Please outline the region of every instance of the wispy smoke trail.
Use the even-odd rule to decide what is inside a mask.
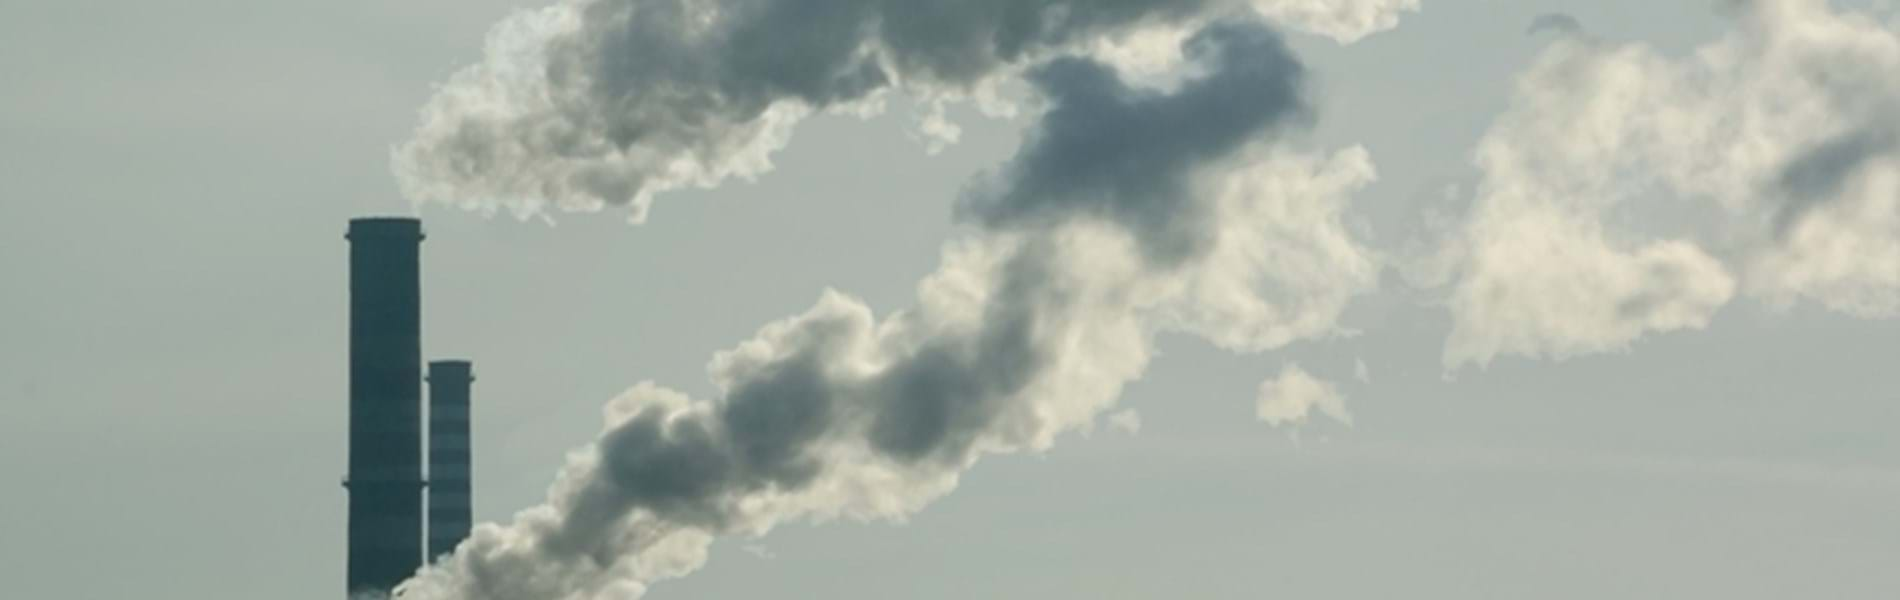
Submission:
[[[1153,60],[1129,36],[1163,30],[1190,32],[1217,15],[1249,10],[1347,42],[1394,25],[1402,12],[1417,10],[1420,0],[685,0],[567,0],[549,8],[516,14],[490,32],[484,61],[455,74],[423,108],[418,131],[393,151],[392,168],[408,198],[531,215],[553,206],[581,211],[621,205],[642,221],[656,192],[757,176],[771,168],[771,156],[788,142],[796,123],[816,111],[875,112],[891,91],[908,93],[937,110],[919,125],[925,134],[953,139],[956,127],[940,117],[943,102],[978,94],[1040,60],[1079,49],[1119,49],[1127,60]]]
[[[638,386],[606,407],[606,428],[594,443],[573,455],[542,505],[522,512],[509,524],[480,526],[458,551],[405,585],[405,597],[426,600],[638,598],[653,583],[698,569],[716,536],[761,534],[790,518],[900,519],[954,488],[960,474],[985,455],[1046,449],[1063,433],[1093,426],[1148,364],[1155,334],[1186,331],[1238,350],[1258,350],[1332,333],[1346,302],[1376,285],[1378,260],[1340,221],[1348,195],[1374,178],[1366,152],[1355,148],[1322,159],[1276,149],[1276,132],[1306,122],[1302,67],[1275,33],[1251,19],[1214,21],[1187,39],[1180,51],[1201,73],[1164,92],[1129,85],[1109,65],[1068,57],[1032,68],[1027,78],[1049,107],[1019,153],[964,198],[965,213],[980,227],[945,247],[941,268],[919,285],[916,306],[879,319],[859,300],[829,291],[808,312],[764,327],[754,338],[716,356],[708,368],[719,394],[702,401],[648,383]],[[1117,20],[1146,2],[1098,2],[1063,23]],[[968,65],[954,61],[918,71],[947,79]],[[969,55],[989,61],[998,49]]]

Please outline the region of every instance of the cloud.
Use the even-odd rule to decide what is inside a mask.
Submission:
[[[541,506],[522,512],[509,524],[482,524],[455,553],[404,585],[412,600],[639,597],[655,582],[685,575],[703,564],[713,538],[758,535],[789,519],[901,519],[953,489],[962,473],[988,454],[1046,450],[1064,433],[1086,430],[1114,409],[1123,386],[1141,376],[1153,354],[1152,338],[1165,330],[1198,334],[1235,349],[1263,349],[1337,333],[1336,319],[1350,299],[1375,286],[1378,259],[1349,233],[1339,219],[1349,195],[1374,177],[1364,149],[1349,149],[1328,157],[1303,156],[1276,147],[1273,123],[1298,124],[1301,68],[1277,35],[1254,21],[1214,22],[1186,43],[1196,73],[1168,93],[1136,88],[1101,64],[1061,58],[1040,69],[1036,89],[1050,100],[1028,143],[1002,168],[982,201],[1033,205],[1034,217],[979,219],[973,231],[946,244],[939,269],[919,285],[915,307],[879,317],[862,301],[830,291],[806,312],[765,326],[751,339],[714,357],[708,370],[718,393],[701,400],[647,382],[609,403],[601,436],[571,457]],[[1141,153],[1090,152],[1076,145],[1100,128],[1147,132]],[[1213,134],[1200,118],[1247,124],[1245,139]],[[1168,179],[1163,186],[1109,176],[1129,167]],[[1197,240],[1159,261],[1152,250],[1179,239]],[[1109,417],[1110,426],[1133,428],[1132,411]],[[1030,185],[1056,198],[1042,199],[1014,189]],[[1071,196],[1067,181],[1101,197]],[[1070,148],[1081,157],[1051,155]]]
[[[566,0],[542,9],[517,13],[489,32],[482,62],[455,73],[423,107],[414,136],[392,150],[391,165],[406,198],[530,216],[552,211],[626,207],[635,222],[643,221],[656,193],[756,177],[772,168],[772,156],[789,143],[797,122],[816,112],[876,113],[892,91],[910,94],[928,107],[919,131],[940,145],[959,133],[943,112],[944,103],[974,97],[984,106],[998,107],[995,85],[1051,57],[1081,53],[1116,56],[1121,61],[1154,65],[1172,63],[1172,44],[1155,44],[1153,33],[1192,32],[1219,15],[1252,11],[1347,42],[1395,25],[1400,14],[1419,9],[1419,0],[841,0],[814,3],[789,0]]]
[[[1684,56],[1669,56],[1641,43],[1610,43],[1578,37],[1558,38],[1519,79],[1510,106],[1482,139],[1474,159],[1482,174],[1468,220],[1443,255],[1458,266],[1448,301],[1456,324],[1444,354],[1447,366],[1487,363],[1500,354],[1561,357],[1620,349],[1649,332],[1704,328],[1716,312],[1738,294],[1781,306],[1803,301],[1862,317],[1892,316],[1900,309],[1900,107],[1900,38],[1893,26],[1818,0],[1758,0],[1738,6],[1734,31]]]
[[[1277,377],[1265,381],[1259,386],[1256,402],[1256,417],[1274,427],[1305,425],[1314,411],[1347,426],[1353,425],[1353,417],[1345,406],[1346,397],[1334,384],[1316,378],[1297,365],[1289,363]]]
[[[1130,435],[1139,434],[1143,423],[1139,412],[1134,409],[1126,409],[1110,414],[1107,419],[1110,430]]]

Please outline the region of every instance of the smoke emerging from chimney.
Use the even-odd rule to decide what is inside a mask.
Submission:
[[[393,149],[392,168],[408,198],[532,216],[554,207],[576,211],[625,206],[634,222],[644,221],[654,193],[754,177],[771,169],[771,155],[788,143],[796,123],[814,112],[877,113],[890,92],[903,92],[934,108],[917,124],[920,132],[941,144],[955,140],[957,130],[942,113],[945,103],[974,97],[990,110],[1008,110],[993,86],[1048,58],[1084,49],[1137,62],[1166,62],[1167,44],[1151,44],[1155,31],[1190,33],[1220,14],[1257,13],[1345,42],[1394,26],[1400,14],[1418,9],[1420,0],[832,0],[566,0],[554,6],[513,16],[490,31],[485,60],[454,75],[421,110],[421,123],[411,140]]]
[[[1366,151],[1355,147],[1324,157],[1284,149],[1275,140],[1311,120],[1303,95],[1304,70],[1276,33],[1253,17],[1207,20],[1176,49],[1195,74],[1164,91],[1130,84],[1109,64],[1073,55],[1041,62],[1023,72],[1048,107],[1016,156],[973,186],[960,205],[974,231],[946,244],[939,269],[920,284],[915,306],[880,318],[855,297],[828,291],[805,313],[769,325],[709,365],[717,396],[700,400],[647,382],[609,403],[599,439],[573,454],[542,505],[519,513],[511,523],[479,525],[457,552],[405,584],[403,597],[427,600],[638,598],[650,584],[697,570],[717,536],[758,536],[788,519],[900,519],[955,488],[959,475],[985,455],[1047,449],[1062,433],[1095,427],[1147,365],[1158,333],[1189,332],[1236,351],[1257,351],[1338,333],[1337,320],[1349,300],[1374,288],[1382,261],[1351,234],[1340,216],[1351,193],[1376,177]],[[882,21],[874,51],[865,45],[863,17],[841,35],[815,33],[788,55],[817,52],[824,67],[783,82],[773,68],[729,74],[730,64],[690,66],[799,97],[809,106],[855,100],[894,77],[963,84],[1094,31],[1156,20],[1184,21],[1210,2],[1011,2],[971,2],[967,15],[939,15],[913,37],[893,38],[903,23]],[[721,143],[756,144],[756,117],[778,105],[752,96],[757,113],[724,112],[745,89],[717,97],[667,132],[648,125],[680,118],[690,102],[646,111],[645,97],[614,109],[636,122],[594,122],[606,136],[630,135],[617,157],[660,156],[657,143],[704,143],[688,162],[732,156]],[[734,60],[654,54],[653,49],[700,35],[743,45],[743,29],[721,24],[715,30],[581,36],[666,66],[618,64],[634,73],[690,67],[668,61]],[[510,160],[565,162],[574,155],[512,144],[522,156],[496,154],[470,166],[469,177],[513,177]],[[564,8],[622,24],[635,13],[699,4],[602,2]],[[578,179],[496,187],[471,179],[470,189],[560,200]],[[710,183],[721,167],[701,161],[660,176]],[[618,189],[639,194],[673,184],[649,178]],[[731,10],[769,12],[776,2],[729,3]],[[838,11],[870,11],[871,2],[838,2]],[[708,142],[701,133],[749,122]],[[965,3],[917,3],[951,13]],[[677,15],[686,21],[737,17]],[[588,84],[649,86],[632,80]]]

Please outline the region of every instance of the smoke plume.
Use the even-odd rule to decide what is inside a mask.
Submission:
[[[645,382],[608,404],[601,436],[571,457],[542,505],[522,512],[511,523],[481,525],[457,551],[404,585],[405,598],[428,600],[639,598],[654,583],[699,568],[716,536],[759,536],[788,519],[900,519],[954,488],[960,474],[986,455],[1048,449],[1062,433],[1095,427],[1147,365],[1157,333],[1193,333],[1235,350],[1258,350],[1337,333],[1336,321],[1350,299],[1374,288],[1380,262],[1340,221],[1349,194],[1375,177],[1367,153],[1354,147],[1323,158],[1281,149],[1277,134],[1310,120],[1303,93],[1304,70],[1276,33],[1251,18],[1209,21],[1177,49],[1197,74],[1164,91],[1131,85],[1108,64],[1085,58],[1057,58],[1027,69],[1028,81],[1048,107],[1016,156],[980,181],[961,202],[974,230],[945,245],[940,268],[918,286],[916,306],[878,318],[861,300],[828,291],[807,312],[763,327],[755,337],[713,358],[708,371],[719,393],[701,400]],[[1145,19],[1178,19],[1205,3],[1097,2],[1074,4],[1057,27],[984,23],[984,40],[1014,39],[1001,32],[1036,33],[1005,46],[970,48],[958,19],[1013,12],[1033,4],[1038,15],[1061,3],[975,3],[970,16],[938,15],[927,38],[879,41],[876,61],[839,60],[820,77],[779,84],[812,98],[838,98],[889,75],[967,81],[998,63],[1081,34],[1077,30]],[[709,114],[684,128],[732,121],[729,114]],[[697,130],[664,133],[672,140],[702,140]],[[769,10],[778,3],[734,3],[735,10]],[[826,56],[857,56],[831,48]]]
[[[994,110],[1001,104],[992,88],[1047,58],[1083,50],[1137,62],[1166,62],[1171,45],[1152,42],[1197,30],[1211,19],[1236,12],[1254,12],[1345,42],[1394,26],[1400,13],[1418,9],[1420,0],[680,0],[565,0],[555,6],[516,14],[490,31],[483,61],[457,73],[425,105],[414,137],[393,150],[392,167],[407,198],[531,216],[553,207],[574,210],[626,207],[634,221],[644,221],[655,193],[754,177],[771,168],[771,155],[787,144],[798,121],[818,111],[876,113],[891,92],[903,92],[932,108],[917,127],[940,142],[954,141],[957,127],[942,116],[945,103],[975,97]]]
[[[1781,307],[1802,300],[1856,316],[1881,317],[1900,313],[1900,126],[1900,33],[1893,25],[1817,0],[1756,0],[1736,4],[1734,31],[1681,57],[1668,56],[1642,43],[1611,43],[1581,35],[1558,36],[1520,79],[1510,107],[1483,138],[1475,157],[1482,176],[1469,220],[1448,251],[1458,265],[1449,302],[1456,324],[1444,357],[1447,366],[1487,362],[1501,353],[1560,357],[1622,348],[1648,332],[1701,328],[1739,293]]]

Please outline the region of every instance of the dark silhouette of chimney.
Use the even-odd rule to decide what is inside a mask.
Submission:
[[[348,594],[387,593],[418,570],[422,555],[422,455],[419,249],[424,236],[419,220],[409,218],[366,218],[351,220],[347,237],[350,242],[350,421],[347,487],[349,504],[346,590]]]
[[[472,523],[470,419],[470,394],[473,378],[471,362],[455,360],[429,362],[428,377],[430,402],[429,413],[428,455],[429,465],[427,551],[431,560],[453,551],[460,542],[468,537]]]

